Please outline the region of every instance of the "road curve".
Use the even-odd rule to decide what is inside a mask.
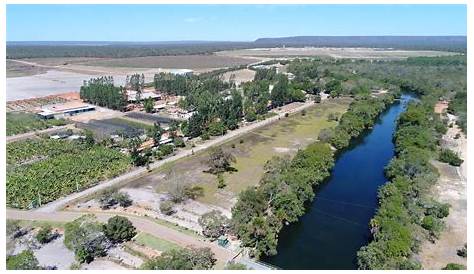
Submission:
[[[142,217],[128,215],[117,213],[95,213],[93,214],[102,222],[106,222],[111,217],[117,215],[121,215],[128,218],[138,230],[174,243],[180,246],[185,247],[193,246],[194,247],[209,247],[215,255],[217,260],[225,263],[233,258],[236,254],[233,252],[210,242],[206,242],[194,237],[157,223]],[[91,213],[83,212],[75,212],[63,211],[51,213],[47,212],[27,211],[7,209],[6,214],[6,219],[25,220],[50,221],[57,222],[69,222],[80,217],[80,216]]]

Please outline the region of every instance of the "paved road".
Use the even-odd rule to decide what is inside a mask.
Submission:
[[[199,239],[162,225],[142,217],[135,216],[116,213],[94,213],[100,221],[105,222],[111,217],[118,215],[122,215],[128,218],[138,230],[175,243],[180,246],[185,247],[191,246],[198,247],[209,247],[215,255],[217,260],[225,263],[233,258],[236,254],[229,250],[221,247],[213,243],[203,241]],[[60,222],[68,222],[88,213],[63,211],[51,213],[47,212],[26,211],[7,209],[6,215],[7,219],[26,220],[51,221]]]
[[[256,122],[229,132],[223,136],[220,136],[205,143],[197,146],[192,149],[187,149],[179,151],[178,153],[168,158],[150,164],[150,169],[155,169],[160,167],[167,163],[175,161],[181,158],[186,157],[198,152],[209,148],[210,147],[217,145],[261,127],[272,123],[284,117],[286,113],[291,113],[298,112],[315,104],[312,102],[307,102],[302,105],[286,112],[282,112],[277,115],[262,121]],[[95,186],[82,191],[74,193],[47,204],[35,210],[39,212],[54,212],[63,208],[68,204],[74,201],[102,190],[148,173],[150,171],[143,167],[135,168],[129,172],[115,178],[102,182]]]
[[[57,131],[63,130],[68,128],[68,125],[64,125],[66,126],[58,126],[42,130],[35,131],[31,132],[9,136],[6,137],[7,144],[8,143],[18,141],[34,137],[35,135],[45,133],[51,133]]]

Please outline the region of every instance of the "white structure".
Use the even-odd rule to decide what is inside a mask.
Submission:
[[[188,76],[192,76],[193,74],[193,70],[187,69],[159,69],[159,72],[168,73],[175,75]]]
[[[37,113],[41,118],[46,119],[59,118],[63,118],[67,116],[72,116],[81,113],[95,110],[95,106],[89,105],[79,101],[66,102],[68,103],[45,106],[42,107],[41,112]]]
[[[142,92],[140,96],[140,100],[151,98],[154,100],[160,100],[162,96],[153,92],[148,91],[146,92]],[[133,90],[127,90],[127,98],[128,102],[133,102],[137,101],[137,91]]]

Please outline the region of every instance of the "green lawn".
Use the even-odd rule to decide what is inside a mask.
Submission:
[[[181,247],[176,244],[168,241],[151,235],[143,232],[140,232],[134,239],[137,243],[149,247],[158,251],[163,251],[161,252],[167,251],[173,249],[177,249]]]

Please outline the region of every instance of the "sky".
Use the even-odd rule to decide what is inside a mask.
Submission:
[[[308,35],[309,36],[328,36],[415,35],[467,35],[467,13],[465,5],[7,5],[7,41],[169,41],[192,40],[221,41],[252,41],[258,38]]]

